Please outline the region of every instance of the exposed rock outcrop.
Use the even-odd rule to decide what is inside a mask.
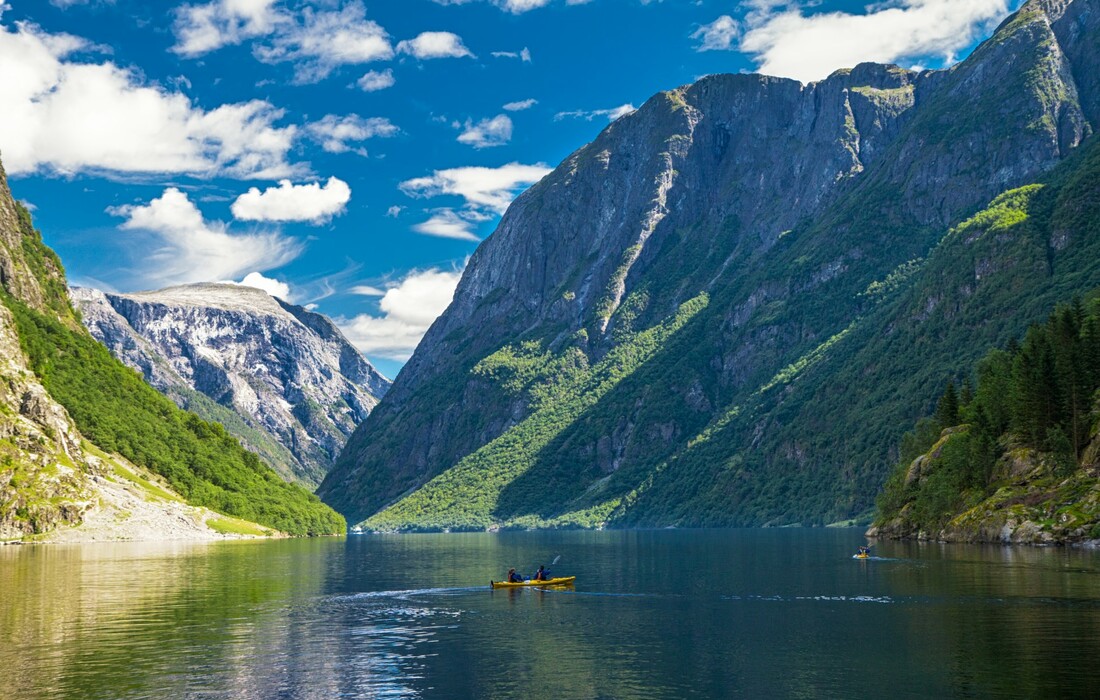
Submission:
[[[143,374],[147,381],[180,405],[222,423],[246,445],[276,467],[284,478],[315,486],[325,476],[350,434],[364,420],[390,385],[388,380],[376,371],[326,317],[276,299],[260,289],[230,284],[198,284],[132,294],[117,294],[78,288],[70,292],[87,329],[119,359]],[[236,413],[237,421],[219,413],[197,395]]]

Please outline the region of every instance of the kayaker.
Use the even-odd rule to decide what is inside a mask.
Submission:
[[[524,581],[523,576],[516,572],[515,568],[510,568],[508,574],[507,582],[514,583],[520,583]]]
[[[870,546],[859,546],[858,551],[859,556],[869,556]]]
[[[548,580],[549,576],[546,570],[544,565],[540,565],[534,577],[534,580],[539,581],[543,581]]]

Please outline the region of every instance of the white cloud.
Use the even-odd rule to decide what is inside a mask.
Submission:
[[[287,283],[271,278],[266,277],[258,272],[250,272],[241,281],[232,283],[240,285],[251,287],[263,290],[273,297],[277,297],[291,303],[292,299],[290,287]]]
[[[109,209],[109,213],[126,218],[119,229],[143,231],[153,234],[158,246],[151,254],[144,256],[142,262],[146,267],[141,274],[144,281],[160,285],[232,279],[253,271],[264,271],[284,265],[299,255],[302,249],[300,242],[277,233],[231,234],[222,222],[207,222],[185,193],[171,186],[161,196],[144,205],[131,205]]]
[[[276,0],[217,0],[206,4],[184,5],[175,10],[174,32],[178,43],[171,48],[174,52],[187,57],[195,57],[231,44],[238,44],[246,39],[265,35],[273,31],[277,23],[286,19],[272,7]]]
[[[112,173],[187,173],[202,176],[224,175],[236,177],[274,178],[292,175],[297,170],[285,160],[297,132],[294,126],[275,127],[284,112],[261,100],[224,105],[208,111],[196,106],[183,94],[144,84],[141,75],[110,63],[82,63],[66,60],[74,53],[91,48],[84,39],[65,34],[48,34],[32,24],[18,23],[14,31],[0,26],[0,66],[4,66],[4,105],[0,113],[0,143],[6,167],[12,174],[46,170],[69,173],[90,170]]]
[[[403,211],[404,207],[396,205],[392,205],[387,209],[386,216],[392,218],[397,218],[401,213]]]
[[[730,50],[735,48],[734,42],[740,38],[741,29],[739,23],[726,14],[719,17],[710,24],[704,25],[691,35],[694,38],[702,41],[697,48],[698,51],[720,50]]]
[[[523,111],[529,109],[539,102],[534,98],[504,104],[502,108],[507,111]]]
[[[436,269],[410,272],[404,279],[385,290],[362,286],[353,288],[353,293],[375,296],[381,292],[379,304],[381,315],[362,314],[350,319],[342,318],[336,320],[344,335],[364,353],[401,361],[407,360],[430,326],[450,304],[462,272]]]
[[[230,209],[237,220],[276,222],[310,222],[316,224],[322,223],[343,212],[351,196],[351,191],[346,182],[331,176],[323,186],[318,182],[294,186],[290,180],[282,180],[277,187],[270,187],[262,192],[254,186],[236,199]]]
[[[385,295],[385,290],[371,285],[357,285],[347,290],[353,295],[381,297]]]
[[[492,4],[501,9],[515,14],[519,14],[548,5],[553,0],[487,0]],[[476,0],[433,0],[437,3],[443,5],[460,5],[475,1]],[[567,0],[567,4],[582,4],[590,0]]]
[[[458,35],[448,32],[436,32],[423,32],[413,39],[399,42],[396,49],[398,53],[408,54],[421,60],[454,57],[474,57]]]
[[[531,62],[531,54],[529,48],[525,47],[521,51],[517,52],[507,51],[495,51],[491,52],[491,56],[498,58],[502,58],[519,59],[523,62]]]
[[[474,147],[478,149],[505,145],[511,140],[513,129],[512,120],[506,115],[502,114],[489,119],[483,119],[476,123],[467,120],[464,131],[457,137],[457,141]]]
[[[382,90],[391,87],[396,83],[391,69],[387,69],[383,71],[369,71],[357,80],[357,84],[362,91],[371,92]]]
[[[769,2],[760,3],[758,10],[749,14],[738,49],[753,57],[762,73],[796,79],[806,82],[824,78],[837,69],[848,68],[865,61],[888,63],[934,56],[948,63],[954,62],[958,53],[989,31],[1009,13],[1009,0],[899,0],[890,3],[868,4],[862,14],[835,12],[803,15],[799,6]]]
[[[378,117],[364,118],[354,114],[339,116],[329,114],[319,121],[306,125],[306,131],[320,144],[325,151],[333,153],[342,153],[353,149],[349,143],[360,143],[372,138],[388,138],[398,134],[401,130],[385,118]],[[359,148],[355,151],[362,155],[366,155],[365,150]]]
[[[614,108],[602,109],[588,111],[580,110],[562,112],[556,113],[553,120],[558,121],[567,118],[579,118],[591,121],[597,117],[607,117],[610,121],[614,121],[623,116],[637,110],[633,104],[627,103]]]
[[[442,208],[434,212],[428,220],[413,226],[415,232],[430,236],[460,240],[472,241],[476,242],[480,240],[474,232],[474,228],[480,215],[475,212],[473,217],[463,216],[448,208]]]
[[[468,208],[503,213],[519,191],[542,179],[551,170],[543,164],[527,165],[513,162],[496,168],[471,166],[434,171],[431,176],[411,179],[401,183],[400,188],[407,195],[413,197],[434,197],[444,195],[462,196]]]
[[[388,33],[376,22],[366,19],[366,10],[362,2],[356,0],[335,11],[319,11],[309,6],[302,8],[301,15],[275,33],[269,44],[255,47],[254,53],[259,60],[269,63],[293,62],[296,83],[310,83],[322,80],[338,67],[391,59],[394,54]]]

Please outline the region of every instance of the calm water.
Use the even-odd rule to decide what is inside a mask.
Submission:
[[[758,530],[531,533],[371,536],[307,541],[0,547],[0,696],[7,698],[513,698],[673,698],[1100,697],[1100,553],[1092,551],[881,543],[869,562],[849,558],[862,539],[858,530]],[[490,591],[486,584],[514,565],[527,572],[559,555],[554,573],[578,575],[576,589]]]

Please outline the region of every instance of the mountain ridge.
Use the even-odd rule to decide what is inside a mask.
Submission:
[[[148,382],[181,406],[222,423],[249,447],[270,462],[285,479],[313,486],[320,482],[353,429],[364,420],[390,385],[343,336],[331,320],[251,287],[222,283],[203,283],[125,294],[77,288],[70,292],[88,330],[120,360],[142,373]],[[233,411],[235,418],[218,409]]]
[[[792,381],[830,356],[857,318],[875,303],[862,293],[930,253],[951,223],[962,221],[1006,190],[1037,181],[1090,137],[1100,95],[1093,74],[1099,11],[1094,0],[1065,3],[1030,1],[961,63],[948,70],[920,72],[865,64],[810,85],[760,76],[712,76],[655,97],[608,128],[512,203],[495,232],[473,254],[450,307],[433,325],[387,397],[353,437],[318,493],[355,522],[397,502],[398,507],[367,522],[382,529],[520,526],[551,522],[594,525],[751,524],[828,521],[870,508],[869,496],[826,476],[783,497],[769,474],[788,454],[798,454],[796,441],[757,451],[792,409],[781,401],[760,409],[772,417],[741,412],[748,400],[776,391],[790,393]],[[493,472],[493,459],[508,459],[494,444],[537,413],[563,372],[588,373],[606,354],[675,316],[678,306],[705,291],[709,305],[591,408],[568,420],[552,441],[530,450],[504,490],[482,490],[475,475]],[[712,479],[707,465],[667,469],[708,441],[723,446],[716,462],[734,466]],[[828,448],[810,458],[812,474],[845,473]],[[866,452],[858,471],[876,479],[890,456]],[[462,464],[470,473],[468,483],[431,483]],[[480,503],[476,515],[446,515],[464,499]],[[665,511],[678,492],[684,503]]]

